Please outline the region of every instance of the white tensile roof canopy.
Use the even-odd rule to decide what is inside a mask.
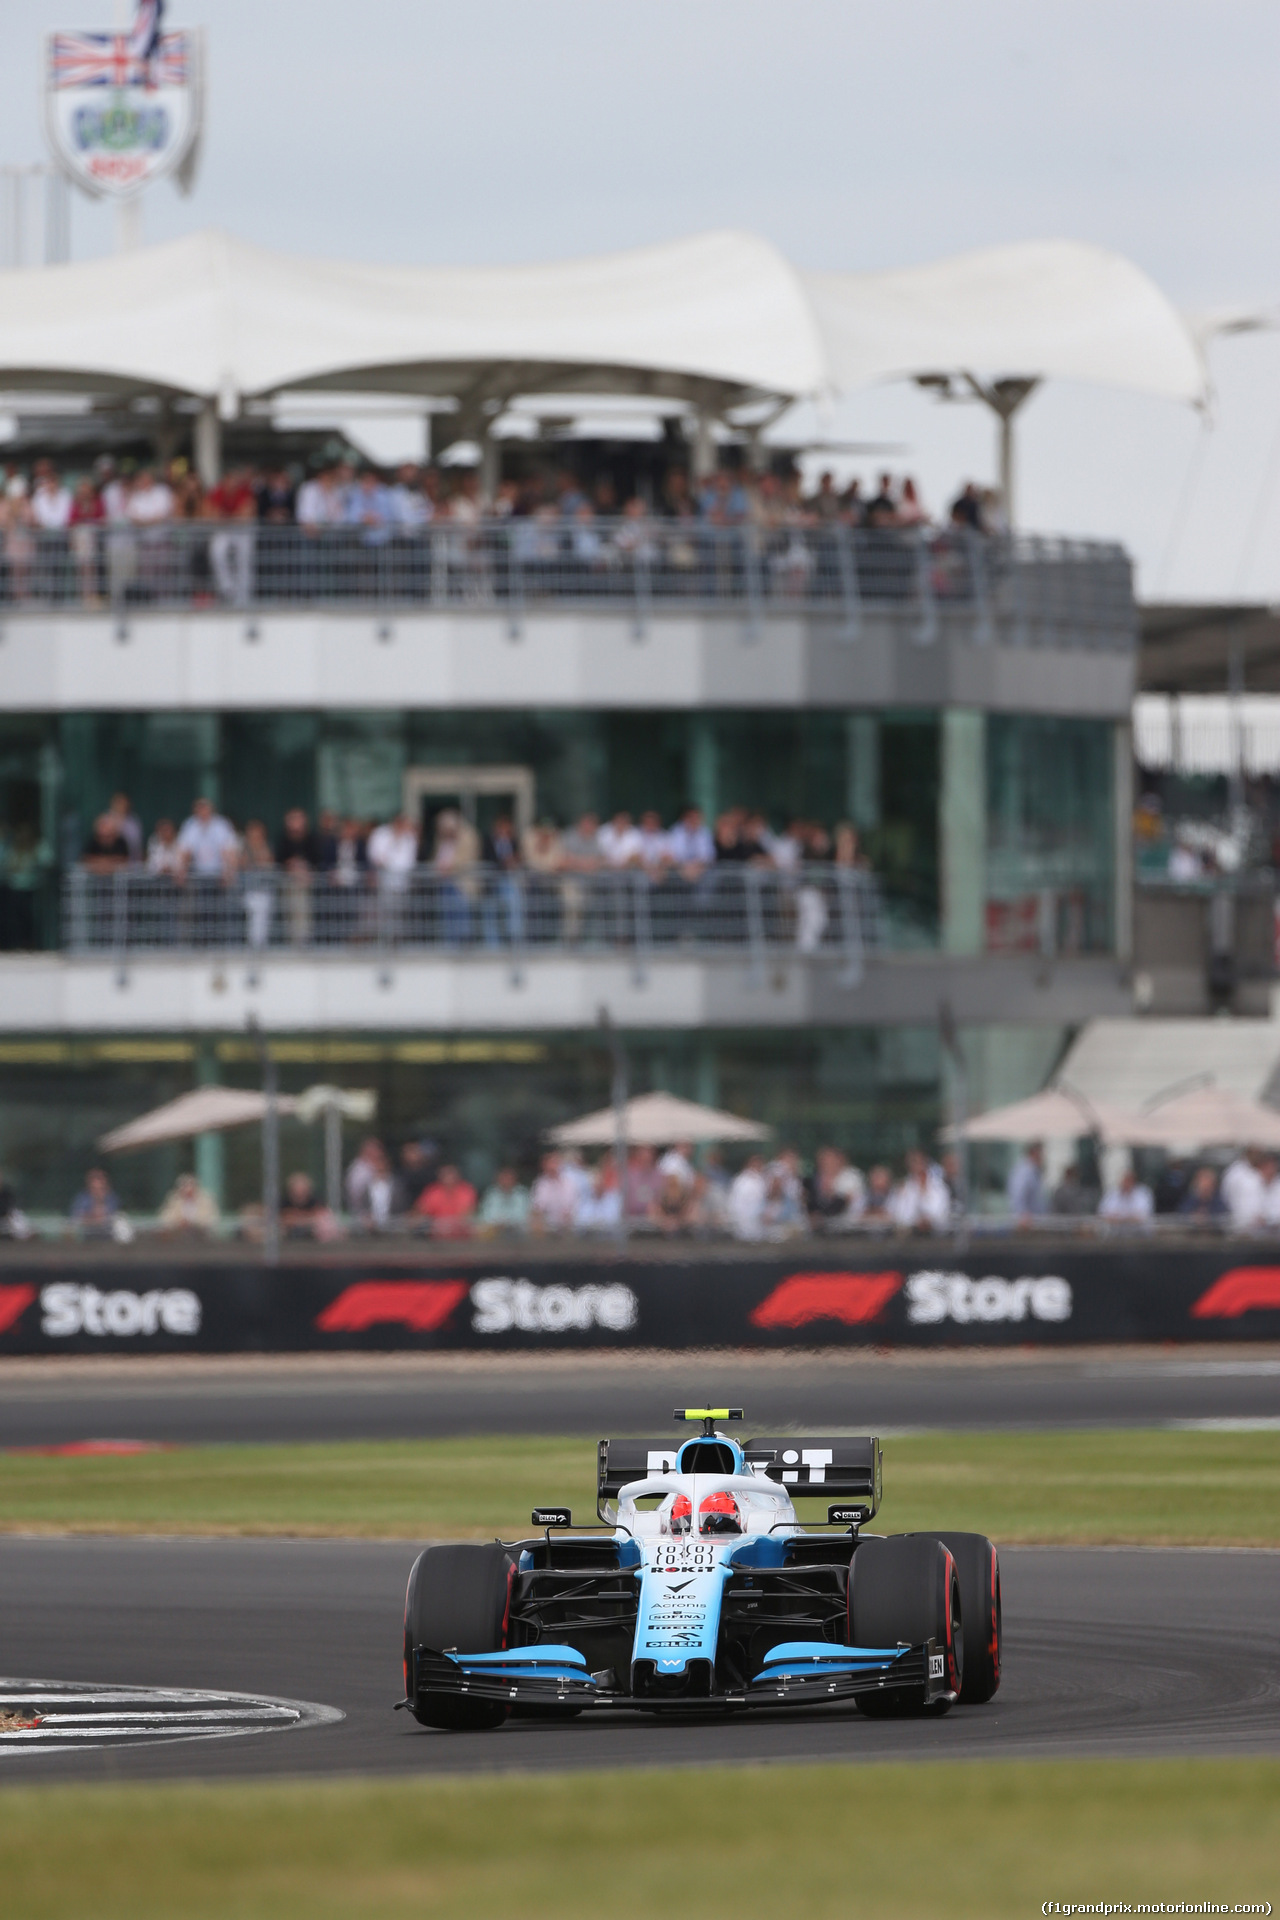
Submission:
[[[762,238],[719,231],[649,248],[556,264],[500,268],[393,268],[291,257],[207,230],[163,245],[98,261],[0,274],[0,389],[146,395],[210,402],[232,419],[244,400],[301,391],[370,392],[457,400],[456,437],[469,438],[509,399],[532,392],[666,397],[713,415],[752,401],[789,402],[897,377],[968,381],[1001,412],[1014,387],[1054,376],[1121,386],[1192,404],[1206,398],[1205,368],[1194,333],[1152,281],[1129,261],[1099,248],[1063,241],[999,247],[902,272],[803,274]]]

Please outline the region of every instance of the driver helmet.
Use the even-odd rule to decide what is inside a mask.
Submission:
[[[674,1495],[669,1516],[669,1529],[672,1534],[686,1534],[690,1531],[692,1522],[692,1503],[688,1496],[682,1493]]]
[[[702,1534],[725,1534],[736,1535],[742,1532],[741,1517],[737,1501],[732,1494],[726,1491],[718,1491],[707,1495],[702,1501],[699,1511],[700,1530]]]

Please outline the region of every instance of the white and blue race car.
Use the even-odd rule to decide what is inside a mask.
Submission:
[[[522,1542],[427,1547],[408,1576],[404,1628],[405,1705],[423,1725],[456,1730],[495,1728],[513,1712],[562,1718],[587,1709],[722,1710],[851,1700],[868,1715],[946,1712],[953,1703],[989,1701],[999,1685],[1002,1629],[999,1565],[992,1542],[972,1533],[869,1535],[861,1530],[879,1509],[883,1453],[876,1437],[733,1439],[718,1427],[743,1418],[740,1409],[678,1409],[675,1419],[700,1421],[702,1431],[678,1446],[662,1441],[601,1440],[598,1447],[597,1528],[575,1528],[567,1508],[534,1509],[539,1536]],[[802,1528],[794,1501],[827,1498],[827,1531]]]

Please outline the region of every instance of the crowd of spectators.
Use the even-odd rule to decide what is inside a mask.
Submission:
[[[1020,1223],[1089,1218],[1132,1228],[1148,1226],[1160,1215],[1188,1227],[1217,1226],[1243,1232],[1280,1230],[1280,1156],[1252,1148],[1241,1151],[1222,1168],[1203,1161],[1172,1159],[1165,1162],[1158,1182],[1149,1185],[1130,1164],[1121,1165],[1111,1180],[1099,1181],[1090,1166],[1073,1159],[1052,1187],[1046,1178],[1044,1145],[1032,1141],[1015,1159],[1007,1181],[1006,1196],[1010,1217]]]
[[[303,807],[289,807],[274,841],[260,819],[249,819],[241,832],[203,795],[182,823],[161,817],[147,837],[128,796],[120,791],[94,823],[79,860],[93,906],[86,940],[122,938],[112,881],[118,873],[131,877],[124,936],[159,944],[181,941],[263,947],[406,937],[422,931],[411,910],[427,898],[445,944],[521,945],[526,939],[575,942],[605,934],[618,878],[644,891],[655,938],[675,937],[687,915],[706,909],[727,877],[750,870],[787,884],[790,937],[800,952],[816,952],[833,927],[833,903],[813,872],[844,874],[859,890],[865,938],[873,939],[870,867],[854,825],[793,818],[779,832],[759,810],[731,806],[709,826],[697,804],[686,804],[668,825],[655,810],[617,812],[605,821],[588,812],[564,830],[546,818],[521,832],[505,813],[481,834],[456,807],[442,807],[425,833],[405,811],[375,825],[322,810],[314,823]],[[716,924],[725,938],[733,931],[723,897]]]
[[[433,524],[449,530],[440,563],[474,588],[487,562],[480,528],[510,522],[512,552],[535,581],[540,566],[588,576],[660,559],[677,574],[692,574],[704,561],[696,531],[752,527],[768,539],[768,576],[781,591],[804,592],[816,561],[807,535],[838,526],[880,534],[931,528],[914,480],[882,473],[874,492],[855,480],[841,490],[829,471],[806,493],[798,474],[723,468],[702,482],[673,466],[657,490],[620,500],[609,477],[586,483],[567,471],[502,482],[487,498],[476,470],[405,464],[390,472],[338,460],[308,475],[283,467],[233,466],[216,485],[206,487],[184,457],[161,466],[135,467],[103,455],[87,473],[60,473],[49,458],[36,459],[29,473],[10,462],[0,487],[0,597],[13,602],[78,599],[87,606],[180,596],[196,605],[232,604],[302,593],[381,593],[421,589],[427,577],[407,556]],[[998,495],[968,482],[953,500],[943,525],[956,530],[995,534],[1006,530]]]
[[[896,1168],[882,1161],[860,1169],[841,1148],[822,1145],[807,1164],[793,1146],[752,1153],[733,1171],[718,1148],[677,1141],[664,1151],[633,1145],[621,1164],[612,1146],[590,1158],[574,1150],[547,1150],[533,1167],[503,1164],[482,1192],[429,1138],[410,1139],[396,1152],[371,1135],[346,1168],[338,1207],[321,1198],[308,1173],[289,1172],[281,1195],[280,1228],[285,1241],[336,1241],[352,1235],[399,1233],[448,1240],[501,1236],[634,1236],[660,1239],[725,1237],[765,1243],[811,1234],[875,1233],[923,1235],[947,1233],[965,1220],[963,1167],[954,1151],[937,1158],[910,1148]],[[1046,1183],[1043,1147],[1033,1142],[1016,1158],[1007,1184],[1005,1224],[1023,1228],[1096,1222],[1106,1231],[1147,1231],[1159,1215],[1181,1229],[1266,1234],[1280,1233],[1280,1157],[1250,1148],[1222,1167],[1202,1161],[1169,1161],[1153,1187],[1127,1165],[1102,1187],[1075,1161],[1052,1188]],[[212,1239],[227,1230],[253,1242],[263,1235],[262,1205],[255,1203],[225,1221],[215,1200],[191,1173],[182,1173],[148,1227],[163,1238]],[[136,1231],[103,1169],[92,1168],[68,1210],[67,1227],[76,1237],[130,1243]],[[0,1174],[0,1238],[26,1239],[34,1232],[10,1181]]]

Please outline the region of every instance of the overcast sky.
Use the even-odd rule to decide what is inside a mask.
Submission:
[[[804,267],[862,269],[913,264],[972,247],[1045,236],[1088,240],[1128,254],[1184,307],[1280,302],[1280,9],[1275,0],[918,0],[633,0],[625,10],[593,0],[362,0],[170,0],[168,23],[205,25],[209,44],[208,124],[201,176],[187,201],[165,182],[146,197],[148,240],[214,224],[272,247],[398,263],[497,262],[573,256],[729,225],[761,232]],[[1122,538],[1137,558],[1146,596],[1280,598],[1280,333],[1222,342],[1214,349],[1215,423],[1207,435],[1189,409],[1065,384],[1039,393],[1021,419],[1020,517],[1029,528]],[[991,478],[995,438],[983,409],[939,406],[897,385],[853,395],[820,423],[831,437],[900,441],[935,510],[963,477]],[[0,0],[0,162],[41,158],[40,37],[52,26],[111,26],[116,0]],[[111,217],[77,196],[71,220],[75,258],[110,249]]]

